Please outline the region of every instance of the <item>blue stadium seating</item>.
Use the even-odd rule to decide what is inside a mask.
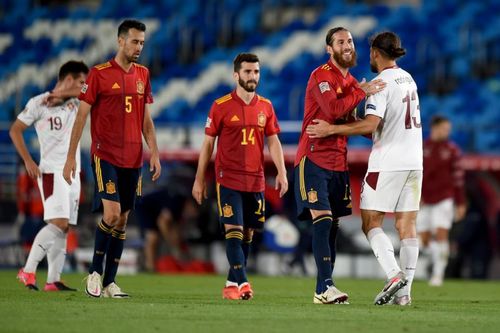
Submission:
[[[351,72],[358,78],[372,78],[368,64],[368,35],[386,29],[397,31],[409,53],[401,60],[400,65],[412,73],[419,87],[423,123],[427,124],[433,114],[442,113],[449,115],[457,129],[455,136],[464,149],[479,152],[499,152],[500,142],[499,127],[500,78],[498,60],[500,56],[500,0],[475,2],[456,0],[423,1],[418,8],[405,5],[393,7],[338,1],[269,0],[258,2],[238,0],[213,0],[189,2],[178,0],[148,1],[130,0],[125,7],[120,0],[103,1],[99,8],[57,6],[48,8],[33,5],[34,1],[26,0],[6,1],[0,28],[0,34],[12,34],[14,42],[1,53],[0,82],[5,80],[27,63],[42,65],[69,49],[84,51],[91,45],[92,36],[77,40],[64,37],[56,42],[45,37],[32,40],[25,35],[25,30],[41,19],[58,20],[69,19],[77,24],[83,20],[120,19],[125,17],[156,18],[160,20],[160,28],[148,38],[142,61],[151,67],[153,73],[152,84],[155,92],[176,78],[196,80],[200,72],[218,62],[229,62],[239,52],[259,47],[275,50],[283,46],[293,33],[300,31],[319,31],[332,17],[340,15],[354,17],[371,16],[377,19],[376,27],[361,38],[355,39],[360,63]],[[272,99],[280,120],[301,120],[305,85],[312,69],[326,60],[325,56],[303,51],[276,71],[266,69],[266,63],[262,63],[260,94]],[[211,103],[216,97],[226,94],[231,88],[221,83],[192,105],[180,97],[159,112],[155,120],[161,124],[176,123],[203,123]],[[265,32],[262,28],[262,16],[267,10],[294,6],[317,6],[321,8],[314,22],[306,23],[298,19],[275,31]],[[16,105],[13,96],[0,102],[2,120],[10,120]],[[19,91],[23,104],[32,95],[44,90],[28,83]],[[354,139],[350,142],[357,145],[369,145],[365,139]]]

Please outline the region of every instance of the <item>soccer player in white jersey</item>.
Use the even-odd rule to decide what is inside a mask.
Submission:
[[[78,178],[70,185],[64,180],[62,173],[69,145],[71,132],[78,108],[79,102],[76,97],[79,93],[89,70],[83,62],[69,61],[60,67],[57,83],[53,91],[41,94],[30,99],[24,109],[11,126],[9,134],[20,156],[24,162],[28,175],[37,179],[43,201],[45,226],[37,234],[24,267],[20,269],[17,277],[28,289],[38,290],[36,283],[36,270],[40,261],[47,255],[48,269],[48,275],[44,291],[76,291],[63,283],[60,277],[65,263],[67,234],[70,225],[76,225],[80,192],[80,183]],[[23,137],[23,133],[30,125],[34,125],[40,145],[40,161],[39,166],[35,163],[27,148]],[[62,98],[59,93],[63,91],[73,96]],[[78,155],[77,168],[80,169],[80,151],[78,146]]]
[[[346,135],[372,134],[373,145],[369,160],[367,173],[363,181],[360,207],[362,216],[362,228],[379,263],[387,276],[387,282],[383,289],[375,298],[375,304],[380,305],[389,303],[401,305],[411,304],[411,285],[415,272],[419,251],[415,225],[421,193],[423,162],[422,135],[417,87],[411,75],[397,66],[396,60],[405,54],[398,36],[390,31],[377,34],[371,41],[370,58],[371,69],[379,75],[374,79],[381,79],[388,84],[385,89],[367,98],[365,109],[365,118],[358,122],[341,125],[331,125],[323,121],[315,120],[316,125],[310,125],[306,131],[312,137],[322,137],[333,134]],[[401,239],[400,256],[400,266],[395,260],[393,244],[382,229],[383,219],[386,212],[395,212],[395,225]]]

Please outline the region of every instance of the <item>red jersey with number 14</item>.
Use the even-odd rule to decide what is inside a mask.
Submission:
[[[271,102],[263,97],[256,95],[248,105],[238,97],[235,91],[216,100],[213,104],[206,123],[205,132],[208,136],[218,137],[215,169],[217,182],[230,189],[247,192],[263,192],[265,187],[264,170],[264,136],[271,136],[279,133],[280,129]]]
[[[329,60],[327,64],[322,65],[313,71],[308,81],[305,98],[304,115],[303,124],[295,161],[295,166],[299,164],[300,160],[305,156],[319,166],[325,169],[333,171],[346,171],[348,167],[347,164],[347,136],[332,135],[324,138],[310,138],[306,132],[306,127],[311,124],[313,119],[321,119],[333,124],[340,124],[355,121],[355,108],[365,96],[364,92],[359,86],[355,78],[349,73],[344,77],[338,68]]]
[[[91,134],[92,138],[91,153],[116,166],[127,168],[137,168],[142,166],[142,134],[145,105],[153,102],[148,68],[134,63],[127,72],[113,59],[105,63],[92,67],[80,94],[79,99],[91,105]]]

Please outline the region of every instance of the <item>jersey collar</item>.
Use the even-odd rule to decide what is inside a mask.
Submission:
[[[110,61],[111,65],[117,68],[121,71],[126,74],[133,74],[135,70],[136,67],[135,64],[132,64],[132,65],[128,72],[123,69],[115,60],[113,57]]]
[[[390,66],[383,68],[381,72],[388,69],[397,69],[399,68],[398,65],[392,65],[394,66]]]
[[[246,104],[236,93],[236,90],[233,90],[231,93],[232,98],[236,101],[243,106],[252,106],[256,105],[256,104],[258,100],[258,96],[256,93],[250,104]]]

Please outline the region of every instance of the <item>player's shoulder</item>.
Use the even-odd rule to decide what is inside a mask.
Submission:
[[[447,143],[448,147],[456,153],[459,154],[461,153],[461,150],[457,143],[454,142],[450,140],[448,140]]]
[[[221,106],[232,100],[233,100],[232,94],[230,93],[218,98],[213,103],[217,106]]]
[[[328,76],[332,75],[333,69],[329,63],[326,63],[319,66],[315,69],[313,70],[312,75],[319,76]]]
[[[26,105],[27,105],[27,107],[35,108],[43,106],[43,103],[45,99],[50,93],[49,91],[46,91],[29,99]]]
[[[97,71],[100,71],[108,69],[112,67],[112,65],[110,61],[103,63],[93,66],[93,69]]]
[[[137,70],[145,72],[149,72],[149,69],[145,66],[137,63],[133,63],[133,64]]]
[[[259,102],[262,102],[271,106],[272,106],[272,104],[271,100],[262,96],[258,95],[257,95]]]

